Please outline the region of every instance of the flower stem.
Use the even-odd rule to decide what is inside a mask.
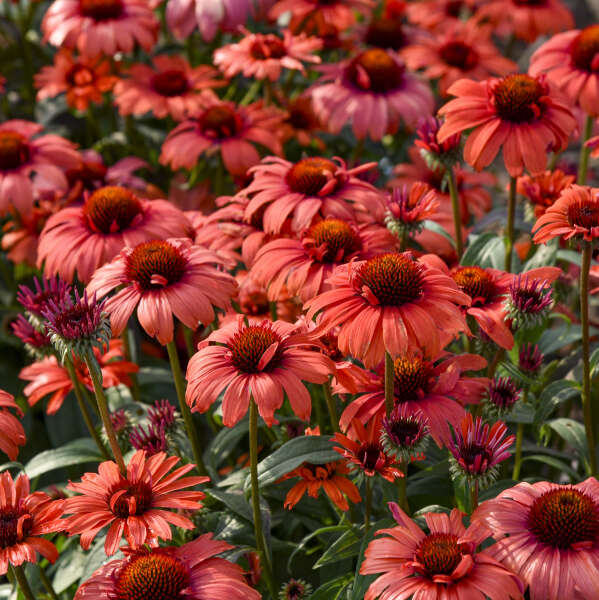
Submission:
[[[48,594],[52,600],[60,600],[54,589],[52,583],[46,573],[44,568],[39,564],[40,577],[41,581]]]
[[[579,158],[579,164],[577,182],[580,185],[586,185],[588,166],[590,151],[591,149],[585,145],[586,142],[591,136],[593,125],[593,120],[592,116],[588,115],[586,117]]]
[[[366,477],[365,488],[366,488],[365,499],[365,514],[364,519],[365,531],[367,532],[370,526],[370,521],[372,505],[372,477]]]
[[[516,199],[516,192],[517,178],[512,176],[510,180],[507,211],[507,222],[505,234],[505,259],[504,270],[507,272],[511,272],[512,266],[512,260],[514,237],[514,228]]]
[[[335,433],[340,431],[336,408],[335,401],[333,397],[330,385],[330,381],[323,383],[324,394],[328,410],[332,428],[332,431]]]
[[[125,359],[127,361],[132,362],[132,352],[130,340],[130,331],[128,327],[126,327],[122,335],[123,347]],[[140,400],[140,394],[139,385],[136,373],[130,373],[131,384],[131,391],[134,401],[139,402]]]
[[[517,427],[516,441],[515,460],[512,478],[514,481],[518,481],[520,475],[522,456],[522,446],[524,427],[524,423],[519,423]]]
[[[447,178],[452,208],[455,231],[456,239],[456,250],[458,259],[458,263],[460,261],[463,253],[462,226],[462,222],[460,206],[460,200],[455,177],[454,168],[447,169]]]
[[[470,489],[471,505],[471,512],[474,512],[478,505],[479,485],[479,481],[474,481],[471,485]]]
[[[386,415],[388,418],[394,407],[394,365],[393,360],[390,354],[386,351],[385,356],[385,399]]]
[[[203,460],[202,453],[196,429],[194,425],[191,412],[185,400],[185,384],[179,360],[175,342],[171,341],[166,346],[173,376],[181,413],[183,417],[186,430],[191,446],[197,470],[203,477],[208,474]]]
[[[194,344],[194,331],[187,326],[183,325],[183,334],[185,342],[188,358],[192,357],[195,351]]]
[[[251,491],[255,539],[256,543],[256,548],[261,559],[262,569],[263,575],[272,598],[276,598],[277,594],[272,575],[272,571],[263,532],[260,505],[260,495],[258,479],[258,409],[253,397],[250,398],[249,415],[249,443],[250,457]]]
[[[589,273],[592,254],[592,246],[590,242],[584,241],[583,243],[582,264],[580,274],[580,302],[582,337],[583,383],[582,398],[585,426],[585,430],[589,454],[590,475],[596,476],[597,472],[595,449],[595,442],[592,418],[591,395],[590,341],[589,336]]]
[[[84,420],[91,436],[93,438],[101,453],[106,459],[110,460],[111,458],[110,454],[101,439],[94,425],[89,411],[82,394],[81,386],[76,374],[72,359],[67,355],[64,362],[73,386],[74,393]]]
[[[407,462],[402,460],[399,466],[403,474],[403,477],[398,478],[397,482],[398,492],[398,498],[400,507],[408,514],[410,514],[409,504],[407,498],[407,476],[408,466]]]
[[[32,591],[28,581],[24,570],[22,566],[18,566],[12,565],[12,568],[19,587],[24,596],[26,600],[35,600],[35,596]]]

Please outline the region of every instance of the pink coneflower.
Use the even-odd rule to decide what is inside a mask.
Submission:
[[[544,355],[540,350],[539,345],[528,342],[520,347],[518,361],[519,368],[527,375],[534,375],[538,373],[542,366],[544,359]]]
[[[429,531],[428,535],[420,529],[396,503],[390,503],[389,507],[398,526],[388,529],[379,530],[377,534],[386,534],[384,538],[376,539],[370,542],[365,552],[365,559],[360,568],[361,575],[383,573],[369,587],[363,600],[396,600],[412,597],[429,600],[467,600],[488,597],[492,600],[520,600],[523,596],[523,587],[518,578],[494,559],[489,549],[476,552],[477,548],[488,536],[488,530],[472,523],[467,530],[462,523],[463,515],[458,509],[453,509],[450,515],[443,513],[428,513],[424,515]]]
[[[446,274],[431,266],[427,256],[416,261],[409,252],[383,254],[365,261],[357,261],[337,267],[329,282],[334,289],[321,294],[306,304],[309,319],[323,311],[318,330],[327,331],[341,324],[338,342],[341,351],[363,361],[366,366],[373,367],[382,361],[386,352],[395,357],[406,353],[412,347],[422,347],[433,353],[440,349],[440,328],[447,335],[451,336],[468,329],[458,306],[471,304],[469,299]]]
[[[119,52],[132,52],[137,42],[147,53],[151,50],[156,41],[159,27],[159,23],[146,0],[56,0],[48,9],[42,22],[42,30],[44,34],[44,41],[49,42],[54,46],[72,49],[76,47],[82,54],[93,57],[101,53],[112,56]]]
[[[599,580],[596,576],[599,565],[599,482],[594,478],[590,478],[576,485],[558,485],[550,482],[522,483],[502,492],[494,499],[482,503],[472,517],[476,521],[481,521],[492,530],[497,542],[489,551],[493,556],[519,576],[528,585],[531,600],[561,600],[567,598],[578,598],[589,600],[599,597]]]
[[[439,446],[446,444],[450,436],[449,423],[456,428],[465,414],[463,404],[478,403],[487,389],[488,382],[487,378],[467,377],[465,371],[478,371],[486,366],[486,360],[480,356],[471,354],[448,356],[443,353],[427,358],[416,353],[399,356],[394,362],[394,403],[396,407],[404,407],[407,412],[414,415],[420,415],[425,421],[431,436]],[[383,416],[385,411],[384,378],[384,367],[381,365],[366,384],[359,383],[357,387],[362,394],[347,405],[340,419],[341,430],[349,429],[356,418],[364,424],[376,415]]]
[[[431,115],[433,110],[433,98],[429,86],[405,70],[405,66],[397,54],[390,50],[374,48],[363,52],[352,59],[337,64],[323,65],[320,69],[325,74],[311,89],[310,93],[313,100],[315,112],[332,133],[339,133],[346,124],[351,124],[355,136],[360,140],[368,136],[374,140],[379,140],[386,134],[396,132],[402,121],[409,127],[415,126],[419,118]]]
[[[42,357],[49,353],[53,350],[52,343],[49,337],[44,333],[35,328],[23,315],[19,314],[11,324],[12,333],[24,343],[26,348],[29,353],[37,358]]]
[[[491,28],[479,25],[473,19],[466,22],[456,21],[445,24],[433,35],[423,38],[414,44],[404,48],[401,54],[410,70],[424,69],[424,76],[430,79],[438,79],[441,94],[445,95],[449,87],[458,79],[466,78],[478,81],[485,79],[491,75],[501,76],[517,70],[517,65],[512,61],[502,56],[491,40]]]
[[[474,13],[481,0],[422,0],[418,2],[410,2],[406,8],[406,14],[410,22],[422,28],[434,31],[440,26],[444,26],[470,16]]]
[[[166,240],[155,240],[126,248],[110,263],[96,271],[88,286],[88,292],[102,297],[119,286],[125,286],[107,301],[104,307],[110,316],[113,335],[118,336],[124,330],[131,315],[137,306],[137,316],[141,325],[147,334],[158,339],[161,344],[172,342],[174,329],[173,315],[195,332],[199,322],[207,325],[215,319],[214,307],[227,308],[237,285],[233,277],[216,268],[223,263],[213,252],[192,244],[188,238],[171,238]]]
[[[56,135],[37,135],[43,131],[42,126],[32,122],[17,119],[5,121],[0,125],[0,215],[5,215],[13,208],[19,213],[27,214],[32,211],[34,200],[34,190],[56,190],[65,191],[68,186],[64,171],[79,165],[79,158],[72,143]],[[32,174],[36,174],[34,180],[30,178]]]
[[[44,329],[44,323],[45,318],[43,314],[48,307],[50,301],[58,303],[70,295],[72,289],[71,285],[57,276],[46,279],[34,277],[32,288],[22,284],[20,284],[17,294],[17,301],[22,305],[26,312],[29,319],[33,321],[39,329]]]
[[[259,162],[260,156],[253,144],[257,144],[266,148],[276,155],[282,154],[282,146],[276,135],[273,135],[280,123],[283,115],[273,108],[265,107],[259,102],[246,106],[237,106],[233,103],[214,99],[207,104],[203,111],[196,114],[193,119],[186,120],[169,133],[163,145],[160,160],[161,164],[168,165],[174,170],[184,167],[190,169],[194,167],[202,154],[211,155],[219,151],[226,169],[233,175],[244,175],[247,169]]]
[[[30,382],[23,390],[30,406],[34,405],[47,395],[52,393],[45,411],[49,414],[55,414],[60,408],[68,393],[74,388],[66,367],[58,363],[56,356],[49,356],[23,368],[19,374],[20,378]],[[129,375],[138,371],[139,367],[135,364],[124,360],[123,342],[117,338],[110,341],[109,351],[103,354],[95,347],[94,352],[102,372],[102,384],[105,389],[122,383],[128,386],[132,385]],[[93,387],[89,372],[84,362],[73,356],[73,362],[78,380],[92,392]]]
[[[282,30],[283,38],[276,34],[254,34],[244,29],[245,37],[238,43],[225,45],[216,50],[214,54],[214,63],[219,67],[226,77],[230,78],[241,73],[247,78],[278,80],[282,69],[297,70],[305,74],[303,62],[316,64],[320,63],[320,57],[313,54],[322,48],[322,41],[316,37],[308,37],[304,34],[295,37],[287,30]]]
[[[531,278],[527,275],[519,274],[512,281],[505,302],[507,310],[507,317],[511,320],[511,325],[514,330],[520,330],[535,327],[545,322],[554,303],[553,294],[551,283],[546,280],[537,278]]]
[[[238,194],[250,198],[245,211],[245,219],[249,222],[262,212],[262,229],[268,233],[279,233],[288,218],[292,218],[291,227],[293,231],[298,232],[311,226],[316,215],[346,220],[353,220],[354,216],[350,206],[352,202],[362,201],[366,205],[382,195],[375,187],[356,176],[374,167],[374,163],[368,163],[349,169],[341,159],[335,158],[336,162],[327,158],[319,157],[304,158],[295,163],[273,157],[268,157],[250,171],[253,178],[251,183]]]
[[[75,596],[75,600],[148,600],[169,599],[203,600],[207,598],[214,600],[260,600],[260,594],[245,583],[242,569],[236,565],[215,555],[234,549],[227,542],[212,540],[213,533],[207,533],[179,547],[167,547],[133,550],[128,548],[124,549],[125,558],[110,562],[99,569],[80,587]]]
[[[529,200],[534,209],[535,217],[540,217],[549,207],[553,205],[562,192],[577,180],[574,175],[568,175],[559,169],[551,171],[547,171],[534,177],[527,176],[519,177],[517,183],[517,192]]]
[[[158,426],[150,423],[147,428],[142,425],[138,425],[131,430],[129,434],[128,440],[132,447],[136,449],[145,451],[147,456],[149,457],[159,453],[168,451],[168,443],[163,426]]]
[[[64,208],[49,218],[40,236],[38,251],[38,265],[44,265],[45,274],[58,273],[68,281],[72,281],[76,273],[80,281],[87,284],[96,270],[114,258],[125,246],[134,246],[151,239],[184,236],[188,232],[189,224],[183,213],[165,200],[144,200],[126,188],[118,186],[107,186],[88,194],[83,205]]]
[[[157,538],[170,540],[172,535],[169,524],[186,529],[194,529],[194,524],[181,514],[161,509],[198,510],[205,495],[199,491],[184,490],[208,481],[208,477],[182,477],[195,467],[191,463],[170,471],[181,459],[161,453],[147,458],[145,451],[136,451],[129,461],[126,475],[120,473],[115,462],[107,461],[100,464],[97,473],[86,473],[78,483],[70,482],[66,488],[81,495],[66,498],[63,507],[64,515],[70,515],[64,522],[64,529],[71,535],[81,534],[80,542],[83,549],[88,549],[96,535],[104,528],[109,526],[104,547],[108,556],[116,553],[123,534],[131,547],[137,548],[145,544],[157,545]]]
[[[291,100],[287,99],[283,107],[286,113],[286,116],[283,121],[280,133],[283,143],[295,138],[301,146],[309,146],[313,143],[321,152],[326,148],[325,143],[315,134],[324,129],[322,124],[314,112],[312,101],[309,95],[302,95]]]
[[[425,182],[417,182],[409,188],[405,185],[401,188],[394,188],[386,198],[386,205],[385,222],[388,229],[401,239],[404,233],[416,233],[422,229],[423,221],[434,216],[437,212],[440,204],[434,191]],[[368,205],[362,207],[364,211],[368,213]]]
[[[100,57],[91,58],[85,55],[75,57],[70,49],[62,48],[55,56],[53,66],[45,66],[35,77],[35,85],[38,89],[37,100],[44,100],[66,92],[66,101],[69,106],[80,111],[86,111],[90,102],[101,104],[104,100],[103,94],[112,90],[119,78],[111,74],[111,66],[109,61]]]
[[[203,343],[188,364],[186,400],[194,411],[206,412],[225,389],[222,404],[224,426],[232,427],[246,414],[251,396],[256,403],[260,414],[269,427],[274,423],[274,411],[283,405],[283,391],[287,394],[292,410],[300,419],[307,420],[311,412],[311,401],[309,393],[301,380],[323,384],[334,371],[334,365],[330,359],[321,353],[310,348],[311,343],[308,337],[297,332],[297,327],[282,321],[271,322],[248,319],[246,324],[240,315],[237,320],[230,322],[211,334]]]
[[[156,117],[161,119],[169,116],[179,121],[200,111],[206,101],[206,95],[203,91],[226,83],[217,79],[219,73],[212,67],[204,64],[194,68],[181,56],[158,55],[152,58],[153,67],[140,63],[134,64],[123,74],[129,76],[120,80],[114,88],[114,101],[121,115],[132,115],[140,116],[150,112]]]
[[[409,462],[423,456],[422,452],[426,445],[429,431],[426,418],[420,410],[412,411],[407,404],[403,403],[394,407],[389,416],[381,419],[382,426],[381,441],[387,455],[395,456],[397,461]]]
[[[14,396],[0,389],[0,450],[6,454],[11,461],[16,461],[19,450],[19,446],[23,446],[26,442],[25,432],[19,419],[9,411],[14,409],[16,413],[22,419],[23,413],[19,406],[14,402]]]
[[[510,411],[520,397],[522,390],[517,387],[515,383],[511,378],[507,377],[496,377],[490,382],[488,393],[488,401],[496,410],[500,414]]]
[[[54,544],[41,536],[46,534],[63,530],[63,523],[60,518],[62,514],[62,501],[52,502],[50,497],[42,492],[30,493],[30,483],[27,475],[20,475],[14,482],[8,470],[0,473],[0,520],[2,524],[0,531],[0,575],[6,575],[9,565],[19,566],[26,562],[36,563],[36,552],[53,563],[58,557],[58,552]]]
[[[543,77],[535,77],[525,74],[515,74],[499,79],[491,79],[481,82],[462,79],[451,86],[448,93],[458,97],[443,106],[438,112],[446,117],[439,133],[440,141],[465,130],[474,129],[468,137],[464,150],[464,160],[480,171],[492,162],[502,145],[505,166],[511,176],[516,177],[522,174],[525,166],[533,176],[545,171],[548,150],[559,151],[566,147],[571,133],[576,125],[576,121],[567,102],[552,84]]]
[[[266,244],[258,251],[251,269],[252,276],[267,287],[269,300],[280,300],[282,294],[298,295],[304,303],[321,292],[331,289],[331,285],[326,282],[337,266],[353,259],[364,259],[393,248],[395,241],[386,229],[376,225],[358,227],[338,219],[326,219],[316,223],[302,233],[298,239],[277,239]]]

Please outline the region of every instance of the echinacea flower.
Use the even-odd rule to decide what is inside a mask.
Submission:
[[[276,155],[282,154],[282,145],[273,131],[279,126],[283,115],[273,108],[264,106],[259,102],[245,106],[237,106],[232,102],[221,101],[215,98],[207,102],[203,110],[198,112],[191,118],[183,122],[170,132],[162,146],[160,162],[174,170],[184,167],[190,169],[196,165],[200,156],[204,154],[208,156],[219,152],[226,169],[233,175],[241,176],[251,167],[259,162],[260,156],[253,144],[257,144],[266,148]]]
[[[27,475],[19,475],[14,482],[8,470],[0,473],[0,518],[2,525],[0,532],[0,575],[5,575],[10,565],[19,566],[26,562],[37,563],[36,552],[54,564],[59,555],[54,544],[41,536],[50,533],[62,531],[64,523],[60,518],[62,514],[62,501],[52,501],[48,495],[42,492],[30,493],[30,483]]]
[[[50,353],[54,353],[52,343],[49,337],[46,333],[35,328],[30,321],[26,319],[23,315],[19,314],[11,324],[12,333],[23,342],[28,353],[37,358],[40,358]]]
[[[403,121],[409,128],[415,126],[419,118],[431,115],[433,111],[433,99],[429,86],[407,71],[402,61],[394,51],[374,48],[362,52],[353,58],[337,64],[324,65],[319,68],[325,75],[308,91],[312,97],[315,112],[331,133],[339,133],[345,125],[351,124],[354,135],[360,140],[368,136],[377,142],[386,134],[395,133]]]
[[[158,425],[150,424],[147,428],[142,425],[138,425],[131,430],[129,434],[128,440],[132,447],[136,449],[145,451],[146,455],[149,457],[159,453],[168,451],[168,444],[163,425]]]
[[[35,85],[38,90],[37,101],[55,97],[65,92],[67,105],[80,111],[86,111],[90,103],[101,104],[104,99],[103,94],[112,90],[118,78],[111,73],[111,66],[109,61],[102,57],[74,56],[71,50],[63,48],[55,54],[54,65],[44,67],[35,77]]]
[[[281,589],[278,596],[279,600],[309,600],[313,590],[312,586],[304,580],[292,578],[282,585]]]
[[[513,279],[505,300],[508,318],[512,321],[512,329],[521,330],[537,326],[545,322],[553,304],[553,297],[551,284],[547,281],[520,274]]]
[[[250,319],[245,322],[240,314],[237,319],[228,323],[212,333],[200,345],[198,352],[192,356],[188,364],[186,400],[194,411],[206,412],[224,390],[222,404],[224,426],[232,427],[246,414],[251,398],[256,402],[260,415],[269,427],[274,423],[274,412],[283,405],[283,391],[287,394],[293,412],[302,420],[307,420],[311,412],[311,396],[301,380],[323,384],[334,371],[334,363],[323,354],[311,348],[313,344],[307,336],[297,332],[298,327],[282,321],[269,322]]]
[[[267,79],[274,81],[279,79],[282,69],[297,70],[305,75],[304,62],[316,64],[320,63],[320,57],[314,53],[322,48],[322,41],[316,37],[307,37],[304,33],[294,37],[287,29],[282,31],[283,37],[271,33],[267,34],[255,33],[244,30],[244,37],[240,42],[222,46],[214,52],[214,62],[221,70],[227,78],[231,78],[240,73],[245,77],[260,80]]]
[[[324,143],[315,133],[324,129],[322,124],[314,112],[312,101],[309,95],[301,95],[296,98],[287,100],[283,107],[286,113],[284,120],[283,120],[280,133],[283,143],[288,141],[294,139],[302,146],[309,146],[313,143],[322,151],[325,147]]]
[[[413,184],[409,189],[405,186],[393,189],[386,199],[386,209],[385,222],[388,229],[399,238],[403,239],[404,235],[417,233],[422,230],[424,220],[433,216],[439,208],[439,202],[435,193],[426,183],[420,182]]]
[[[74,144],[56,135],[38,135],[44,130],[40,124],[16,119],[4,121],[0,126],[0,215],[4,215],[14,208],[17,213],[27,214],[31,212],[34,202],[34,191],[39,189],[65,191],[68,186],[65,170],[78,166],[79,160]],[[29,178],[35,173],[33,181]]]
[[[571,133],[577,124],[568,103],[554,85],[541,76],[537,77],[520,73],[507,76],[501,79],[491,79],[480,82],[463,79],[456,82],[448,89],[448,93],[458,97],[445,104],[438,112],[446,118],[437,138],[442,141],[457,133],[472,129],[464,148],[464,159],[478,171],[491,164],[502,146],[505,167],[512,177],[520,176],[525,168],[533,175],[541,174],[546,168],[548,150],[559,151],[566,147]]]
[[[420,410],[411,410],[407,403],[401,403],[394,407],[389,416],[383,418],[381,422],[382,428],[381,441],[387,455],[394,456],[398,462],[408,462],[421,456],[426,445],[428,433],[427,419]]]
[[[173,315],[194,331],[201,321],[206,326],[215,319],[214,307],[227,309],[237,284],[232,276],[216,267],[223,263],[213,252],[192,244],[188,238],[171,238],[164,240],[154,240],[124,249],[112,262],[97,270],[88,286],[88,292],[101,298],[116,288],[124,286],[105,302],[104,309],[110,316],[113,333],[116,337],[122,332],[136,307],[140,324],[147,334],[158,339],[160,343],[167,344],[173,340],[174,325]]]
[[[540,369],[544,360],[544,356],[537,344],[532,344],[531,342],[527,342],[520,347],[518,361],[518,366],[525,374],[532,375],[536,374]]]
[[[419,150],[420,154],[425,161],[429,169],[438,169],[441,167],[445,170],[453,167],[460,159],[460,154],[461,134],[456,134],[446,139],[440,143],[438,139],[438,132],[442,125],[442,121],[435,117],[420,118],[416,132],[417,136],[413,143]]]
[[[409,349],[416,347],[425,348],[432,354],[440,349],[440,330],[450,337],[468,329],[459,306],[471,304],[469,299],[446,274],[431,266],[427,256],[416,259],[408,252],[383,254],[364,261],[354,261],[346,265],[339,266],[329,280],[332,289],[317,296],[306,304],[309,320],[322,310],[318,331],[327,331],[338,325],[342,326],[337,340],[341,351],[363,361],[367,367],[374,367],[382,361],[387,351],[392,357],[406,354]]]
[[[368,588],[363,600],[393,600],[406,599],[413,596],[423,600],[471,600],[488,597],[492,600],[522,600],[524,588],[518,578],[494,559],[488,549],[477,551],[477,547],[489,536],[487,528],[472,523],[467,530],[462,523],[463,515],[458,509],[453,509],[450,515],[442,513],[426,513],[424,517],[429,530],[428,534],[422,531],[396,503],[390,503],[389,507],[398,526],[376,532],[385,536],[371,541],[365,552],[365,559],[359,571],[363,575],[383,573]]]
[[[476,11],[478,0],[422,0],[414,3],[410,1],[405,9],[406,15],[410,23],[431,31],[438,31],[439,27],[461,20],[465,17],[470,17]]]
[[[599,597],[599,580],[596,576],[599,565],[599,482],[592,477],[583,482],[573,485],[560,485],[544,481],[532,484],[524,482],[502,492],[496,498],[482,503],[473,515],[473,520],[482,522],[491,529],[497,542],[488,552],[523,580],[528,586],[531,600],[562,600],[566,598],[579,598],[583,600],[592,600]]]
[[[156,548],[124,549],[125,558],[109,562],[93,573],[75,594],[75,600],[173,600],[183,598],[187,600],[260,600],[260,593],[246,584],[240,567],[216,555],[232,550],[232,546],[223,541],[213,540],[213,533],[204,533],[194,540],[178,547],[173,546]]]
[[[156,41],[159,27],[158,21],[146,0],[55,0],[47,10],[42,22],[42,29],[45,41],[55,46],[71,49],[76,48],[83,54],[93,57],[101,53],[112,56],[119,52],[132,52],[137,42],[147,53],[151,50]]]
[[[496,377],[491,380],[488,392],[488,401],[500,415],[501,414],[509,411],[515,404],[519,400],[522,390],[517,387],[515,382],[511,378],[507,377]]]
[[[23,284],[19,285],[17,293],[17,300],[23,307],[29,320],[30,320],[37,330],[45,332],[45,318],[44,313],[51,303],[61,304],[66,298],[70,296],[72,288],[70,284],[62,279],[58,276],[54,277],[37,279],[39,278],[34,277],[33,282],[33,287],[29,287]]]
[[[11,461],[16,461],[19,450],[19,446],[23,446],[26,442],[25,432],[19,418],[12,414],[11,410],[14,410],[18,417],[23,418],[23,412],[14,400],[14,396],[3,390],[0,390],[0,450],[6,454]]]
[[[186,516],[165,509],[177,509],[196,510],[200,508],[204,493],[187,489],[210,480],[206,477],[182,477],[194,468],[194,464],[187,464],[172,470],[179,461],[178,457],[159,453],[147,458],[145,451],[136,451],[128,462],[126,474],[120,473],[114,461],[103,461],[98,468],[98,473],[85,473],[80,482],[70,482],[66,488],[78,494],[64,500],[63,511],[67,517],[63,524],[69,535],[81,535],[80,541],[82,549],[88,549],[96,536],[104,527],[109,527],[104,547],[108,557],[115,553],[123,535],[131,547],[138,548],[146,544],[157,545],[157,538],[169,540],[173,537],[169,524],[185,529],[193,529],[194,525]]]
[[[566,240],[573,238],[590,242],[599,237],[599,188],[592,188],[588,186],[573,185],[564,190],[559,197],[539,218],[533,227],[532,231],[534,235],[533,240],[536,244],[544,243],[556,237]]]
[[[540,217],[548,208],[554,204],[563,191],[576,181],[576,176],[565,174],[561,169],[556,169],[551,171],[546,171],[534,177],[526,176],[519,177],[517,181],[517,192],[528,200],[532,204],[536,218]]]
[[[134,115],[139,116],[150,113],[157,118],[162,119],[169,116],[178,121],[199,112],[206,102],[206,90],[226,84],[217,79],[218,73],[213,67],[206,65],[193,67],[181,56],[158,55],[152,58],[153,67],[140,63],[135,63],[123,73],[124,77],[119,80],[114,89],[114,101],[121,115]]]
[[[44,267],[44,272],[49,275],[57,273],[66,280],[72,281],[76,273],[79,280],[87,284],[97,269],[112,260],[127,246],[131,247],[150,240],[174,237],[182,237],[187,234],[189,224],[183,213],[166,200],[144,200],[126,188],[118,186],[105,186],[87,195],[83,205],[64,208],[49,218],[40,236],[38,251],[38,265]]]
[[[274,157],[268,157],[249,171],[253,178],[249,185],[240,191],[239,196],[249,198],[245,210],[245,219],[249,222],[258,214],[262,213],[262,222],[263,230],[268,233],[280,233],[287,219],[291,217],[291,229],[297,233],[311,226],[316,216],[346,220],[353,220],[354,216],[351,210],[351,202],[363,201],[365,205],[382,195],[377,189],[357,176],[373,167],[374,163],[367,163],[348,169],[344,161],[338,158],[332,160],[322,157],[312,157],[304,158],[295,163]]]
[[[60,408],[67,394],[74,388],[66,367],[60,364],[54,356],[49,356],[35,362],[23,368],[19,374],[20,378],[29,382],[23,390],[30,406],[34,405],[47,395],[51,394],[46,410],[47,414],[55,414]],[[113,387],[122,383],[128,386],[132,385],[129,375],[138,371],[139,367],[135,364],[124,360],[123,342],[119,339],[114,339],[110,341],[108,352],[102,353],[94,347],[95,358],[99,362],[102,374],[102,384],[104,388]],[[92,392],[93,386],[87,367],[83,361],[73,356],[73,362],[77,379]]]

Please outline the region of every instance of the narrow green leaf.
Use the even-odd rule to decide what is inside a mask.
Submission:
[[[66,444],[58,448],[45,451],[37,455],[27,463],[24,469],[30,480],[43,474],[59,468],[91,462],[100,462],[104,460],[93,440],[90,438],[80,438]]]

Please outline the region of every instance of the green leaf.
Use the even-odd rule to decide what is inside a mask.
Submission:
[[[25,467],[24,470],[28,477],[32,479],[53,470],[64,467],[91,462],[100,462],[104,459],[94,442],[91,438],[80,438],[64,445],[59,448],[49,450],[42,452],[29,461]]]
[[[447,230],[438,223],[434,221],[430,220],[424,220],[422,223],[424,229],[434,232],[444,237],[451,245],[454,249],[456,243],[455,239],[451,236]]]
[[[547,266],[551,266],[555,264],[558,254],[558,240],[551,240],[546,244],[538,246],[536,251],[533,256],[524,263],[522,270],[524,272],[536,268]]]
[[[206,461],[206,465],[210,473],[209,473],[213,481],[219,481],[218,468],[238,445],[241,438],[248,433],[248,419],[244,418],[232,428],[225,427],[213,438],[205,452]]]
[[[343,575],[339,577],[323,584],[310,595],[310,600],[338,600],[346,587],[352,583],[352,575]]]
[[[476,236],[470,236],[474,239],[468,246],[461,260],[461,265],[475,265],[484,268],[503,268],[505,248],[503,239],[494,233],[486,232]]]
[[[571,263],[580,267],[581,265],[581,253],[570,250],[564,249],[559,249],[557,252],[557,256],[558,260],[562,260]]]
[[[345,559],[357,556],[360,552],[362,540],[357,534],[354,529],[348,529],[328,547],[314,565],[314,569],[320,568],[326,565],[338,562]]]
[[[548,355],[566,346],[579,341],[582,336],[580,326],[572,326],[567,324],[558,327],[554,327],[545,331],[541,337],[538,343],[540,351],[547,356]]]
[[[568,418],[558,418],[548,422],[547,425],[552,429],[570,445],[574,448],[587,465],[589,459],[585,432],[584,427],[581,423]]]
[[[306,535],[296,546],[292,552],[288,560],[287,566],[288,572],[293,572],[291,567],[293,560],[298,553],[304,549],[310,540],[324,534],[340,531],[345,531],[351,526],[340,524],[337,525],[322,527]]]
[[[522,460],[522,462],[529,461],[538,462],[546,464],[557,469],[563,473],[567,473],[572,481],[578,481],[579,475],[572,467],[563,461],[555,457],[541,454],[525,456]]]
[[[537,427],[543,424],[560,404],[580,394],[580,388],[578,383],[568,380],[559,380],[551,383],[546,387],[540,395],[536,412],[534,422]]]

